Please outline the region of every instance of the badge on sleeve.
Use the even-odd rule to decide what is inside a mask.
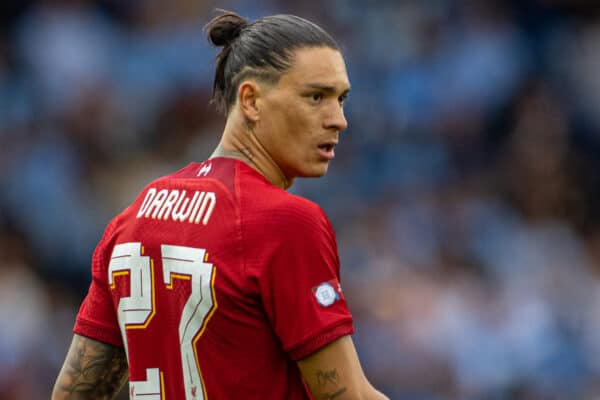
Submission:
[[[319,304],[324,307],[328,307],[335,303],[336,301],[340,299],[341,289],[340,284],[335,280],[331,280],[333,281],[324,282],[313,288],[313,291],[316,299]]]

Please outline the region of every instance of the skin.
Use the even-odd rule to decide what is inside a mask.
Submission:
[[[296,177],[319,177],[327,172],[329,161],[318,151],[321,144],[338,144],[339,133],[348,127],[343,110],[343,104],[350,87],[343,58],[339,51],[325,47],[296,49],[293,53],[293,64],[276,83],[265,83],[251,78],[240,83],[235,104],[231,107],[221,141],[212,155],[240,159],[262,174],[274,185],[288,189]],[[75,334],[73,341],[55,385],[51,400],[82,399],[113,399],[127,380],[127,362],[123,349],[104,344]],[[297,363],[315,400],[388,399],[370,385],[364,374],[351,338],[345,335]]]
[[[54,387],[51,400],[74,400],[93,399],[104,400],[113,399],[127,380],[128,369],[126,356],[123,349],[106,344],[75,334],[65,360]]]
[[[230,112],[222,139],[213,156],[226,156],[241,159],[256,169],[272,183],[285,189],[291,186],[296,177],[320,177],[327,172],[329,161],[319,154],[319,144],[338,144],[339,133],[348,127],[343,110],[343,104],[350,88],[344,60],[339,51],[326,47],[299,48],[293,52],[293,64],[274,85],[250,78],[239,85],[237,100]]]
[[[346,129],[347,125],[343,110],[343,104],[350,88],[344,61],[339,51],[326,47],[297,49],[293,54],[294,65],[273,85],[250,79],[240,84],[236,103],[229,115],[222,139],[213,156],[225,156],[240,159],[255,168],[273,184],[286,189],[291,186],[295,177],[319,177],[327,172],[329,161],[319,154],[319,145],[327,142],[338,143],[340,132]],[[297,363],[314,398],[320,400],[355,400],[360,399],[379,400],[388,398],[374,389],[365,376],[354,345],[350,336],[344,336]]]
[[[382,400],[389,399],[373,387],[364,375],[354,344],[350,336],[344,336],[322,348],[308,357],[297,362],[305,381],[308,385],[315,400]]]

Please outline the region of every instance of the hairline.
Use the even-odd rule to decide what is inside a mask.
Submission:
[[[233,96],[233,101],[229,104],[225,104],[225,114],[229,115],[231,108],[237,103],[237,93],[242,82],[249,79],[254,79],[262,83],[272,86],[277,84],[282,76],[285,74],[294,66],[296,59],[295,53],[301,50],[308,49],[312,49],[327,48],[341,53],[341,50],[337,47],[326,44],[312,45],[314,44],[301,44],[303,45],[292,46],[285,50],[288,65],[281,70],[271,66],[259,67],[245,66],[231,78],[231,89]],[[226,103],[229,100],[225,99]]]

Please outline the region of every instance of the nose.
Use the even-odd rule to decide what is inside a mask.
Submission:
[[[343,131],[347,128],[348,124],[344,114],[344,110],[342,106],[336,103],[332,108],[329,114],[324,123],[326,129],[330,130]]]

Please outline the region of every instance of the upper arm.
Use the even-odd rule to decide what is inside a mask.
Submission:
[[[325,215],[315,204],[300,200],[283,203],[290,207],[278,205],[269,210],[269,214],[260,219],[253,217],[252,222],[246,224],[244,236],[245,244],[249,254],[246,258],[246,267],[252,282],[256,282],[257,292],[261,299],[264,310],[274,332],[281,342],[283,348],[293,360],[298,360],[306,357],[325,345],[345,335],[353,333],[352,317],[348,309],[340,283],[339,272],[339,263],[334,233]]]
[[[350,336],[343,336],[307,357],[297,362],[307,384],[316,400],[351,399],[388,399],[371,386],[364,374],[357,355],[354,345]]]
[[[113,399],[127,379],[127,359],[123,348],[107,344],[75,334],[63,365],[55,384],[52,395],[52,400]]]

